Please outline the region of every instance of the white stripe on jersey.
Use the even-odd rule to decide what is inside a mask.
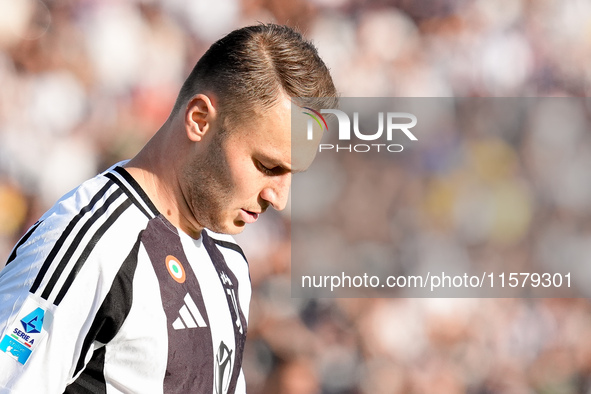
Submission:
[[[159,284],[145,249],[139,248],[138,262],[133,281],[134,300],[125,322],[115,337],[106,348],[106,357],[110,361],[105,363],[103,371],[106,383],[107,393],[129,392],[142,393],[163,393],[162,383],[166,374],[167,348],[167,342],[156,338],[166,338],[168,334],[167,320],[164,311],[161,307],[162,302],[159,289]]]
[[[194,272],[201,274],[197,277],[203,296],[204,300],[216,300],[213,302],[205,302],[206,311],[209,321],[212,334],[213,355],[215,355],[222,340],[229,348],[233,350],[235,341],[233,327],[227,323],[232,321],[227,302],[224,290],[220,283],[217,272],[212,263],[202,243],[202,238],[195,240],[184,234],[181,234],[181,241],[188,259]]]

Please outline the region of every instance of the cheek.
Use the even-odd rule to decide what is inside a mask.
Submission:
[[[235,160],[230,163],[229,169],[231,180],[233,187],[234,197],[243,198],[250,197],[256,190],[260,181],[260,171],[256,168],[251,160]]]

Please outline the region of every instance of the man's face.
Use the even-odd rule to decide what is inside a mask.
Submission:
[[[290,99],[283,99],[272,108],[252,117],[249,122],[244,122],[227,130],[225,136],[220,137],[219,129],[212,129],[213,135],[207,143],[204,154],[195,156],[184,169],[183,178],[184,194],[190,209],[199,225],[219,233],[236,234],[242,231],[247,223],[252,223],[270,206],[281,211],[287,203],[292,173],[303,170],[310,164],[298,159],[298,168],[292,168],[291,145]],[[308,156],[314,156],[316,147],[309,143]]]

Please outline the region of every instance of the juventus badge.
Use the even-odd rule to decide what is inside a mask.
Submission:
[[[232,366],[232,351],[221,340],[216,357],[216,362],[214,374],[214,382],[216,394],[221,394],[226,393],[230,381]]]

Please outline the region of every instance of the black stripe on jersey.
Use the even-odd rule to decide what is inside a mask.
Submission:
[[[111,173],[106,173],[105,176],[117,184],[120,188],[122,190],[126,193],[129,198],[138,208],[144,215],[150,219],[153,218],[144,207],[143,205],[139,203],[133,194],[128,189],[122,181],[115,175]]]
[[[106,386],[106,382],[104,376],[104,367],[106,350],[104,346],[94,351],[91,359],[87,365],[85,372],[78,377],[73,383],[67,386],[64,392],[66,394],[106,394],[107,391]]]
[[[214,243],[218,245],[235,251],[242,255],[242,256],[247,263],[248,265],[248,261],[243,251],[240,247],[240,246],[231,242],[216,239],[212,237],[210,237],[213,241]]]
[[[113,212],[107,220],[96,232],[90,240],[70,272],[56,298],[54,304],[59,306],[59,304],[71,286],[75,278],[98,242],[105,233],[111,226],[131,204],[131,200],[127,199],[117,208]]]
[[[78,214],[71,220],[55,244],[42,266],[30,290],[31,293],[35,293],[39,287],[44,277],[56,256],[75,227],[82,217],[94,207],[97,202],[103,198],[106,193],[114,184],[112,181],[108,181],[96,194],[86,206],[82,208]]]
[[[18,242],[14,248],[5,265],[7,265],[16,258],[17,254],[17,249],[25,243],[30,237],[35,230],[42,222],[43,221],[37,221],[28,231]]]
[[[123,188],[132,200],[144,213],[147,217],[151,219],[159,215],[159,212],[152,202],[149,197],[133,177],[123,168],[118,166],[114,168],[112,172],[105,174],[109,178],[117,182],[119,186]],[[145,205],[141,204],[136,197],[137,195]],[[145,210],[146,207],[152,212],[149,213]],[[117,173],[116,176],[113,172]],[[123,179],[122,181],[119,177]]]
[[[75,251],[80,245],[80,243],[90,228],[109,208],[111,204],[123,194],[122,189],[117,189],[107,198],[102,206],[96,210],[76,234],[73,240],[69,244],[69,246],[52,276],[45,287],[41,297],[47,300],[55,285],[71,258]],[[56,244],[51,253],[53,253],[57,246]],[[52,261],[55,256],[50,256]]]
[[[159,283],[161,302],[167,319],[168,339],[168,356],[165,376],[163,382],[164,393],[214,393],[214,348],[212,340],[211,326],[200,285],[196,275],[187,258],[180,238],[176,229],[171,230],[167,221],[160,217],[150,221],[142,235],[142,244],[148,255]],[[175,329],[174,322],[179,319],[180,309],[187,306],[185,300],[187,296],[192,299],[206,325],[189,328]],[[184,268],[185,280],[181,283],[176,281],[167,268],[167,259],[170,255]]]
[[[137,265],[141,236],[141,232],[137,241],[129,254],[122,264],[115,278],[109,291],[100,307],[84,340],[74,374],[75,377],[82,370],[80,376],[67,388],[66,392],[78,392],[78,386],[85,388],[103,388],[105,383],[103,371],[104,367],[104,346],[94,351],[90,361],[85,367],[85,357],[94,341],[107,345],[116,335],[125,321],[131,309],[133,300],[133,281]],[[105,391],[104,390],[92,391],[92,393]]]
[[[146,205],[151,209],[153,216],[158,216],[160,212],[158,210],[154,205],[147,194],[145,192],[133,177],[123,168],[118,166],[114,170],[124,178],[128,183],[142,199]]]

